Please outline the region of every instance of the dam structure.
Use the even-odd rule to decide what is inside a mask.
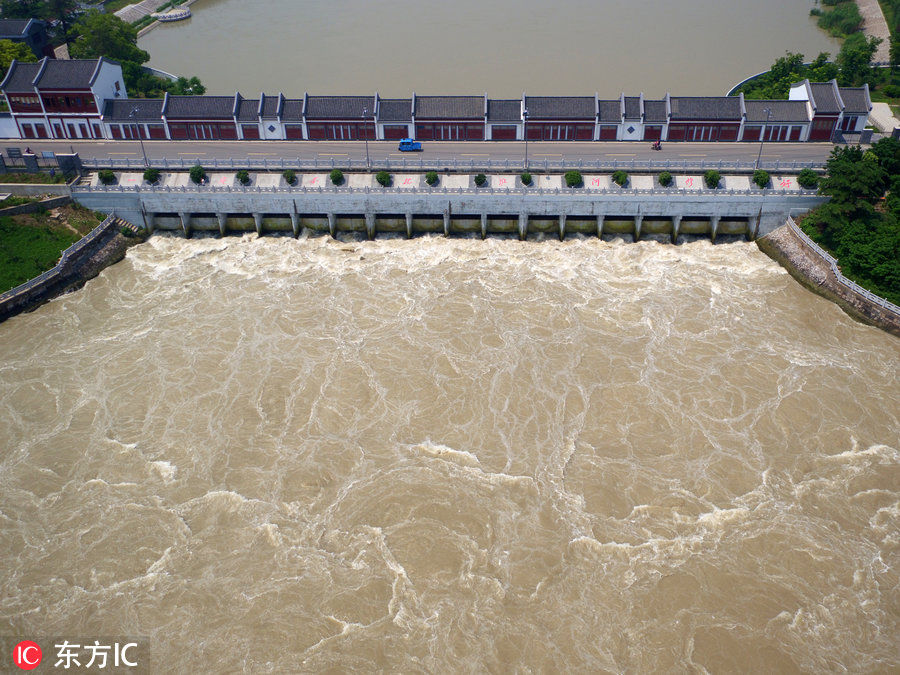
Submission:
[[[624,189],[610,182],[609,176],[585,176],[583,187],[562,188],[562,176],[536,176],[536,186],[522,186],[519,176],[491,176],[482,188],[475,185],[473,175],[443,175],[436,186],[426,185],[422,175],[394,175],[391,187],[380,187],[366,174],[348,176],[347,185],[330,185],[325,174],[300,174],[296,186],[287,185],[280,174],[253,174],[249,185],[240,185],[233,174],[211,175],[208,184],[194,185],[185,174],[164,175],[160,185],[128,184],[129,175],[120,173],[118,185],[101,185],[95,177],[71,188],[73,198],[86,207],[115,215],[148,231],[176,231],[188,236],[194,233],[234,234],[248,232],[262,234],[289,233],[297,237],[303,229],[327,234],[356,233],[372,239],[381,234],[413,235],[433,234],[473,236],[512,235],[524,239],[538,234],[562,237],[575,233],[596,236],[627,234],[636,240],[648,235],[669,236],[673,242],[681,235],[740,236],[752,240],[784,224],[790,214],[808,210],[826,201],[814,191],[797,188],[795,177],[782,177],[777,185],[795,186],[779,189],[750,189],[746,176],[723,177],[724,189],[697,188],[703,179],[699,176],[675,176],[675,187],[659,187],[652,176],[633,176]],[[131,174],[131,180],[140,180],[140,174]]]

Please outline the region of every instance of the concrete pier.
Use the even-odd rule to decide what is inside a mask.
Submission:
[[[406,238],[411,240],[413,231],[413,217],[412,213],[407,212],[405,215],[406,233]]]
[[[446,209],[443,213],[443,230],[445,238],[450,236],[450,211]]]
[[[485,239],[487,234],[487,225],[488,217],[486,213],[482,213],[480,217],[480,228],[481,240]]]
[[[675,215],[672,219],[672,229],[671,240],[673,244],[676,244],[679,233],[682,217],[681,215]]]
[[[376,235],[375,220],[375,216],[374,212],[368,211],[365,214],[365,219],[366,235],[369,240],[373,240]]]
[[[262,236],[262,228],[263,214],[257,212],[253,213],[253,217],[256,230],[258,236]]]
[[[293,235],[296,239],[299,235],[300,230],[299,219],[299,215],[296,211],[290,212],[290,216]]]
[[[333,239],[336,235],[336,214],[330,211],[327,215],[328,227],[329,234]]]
[[[563,213],[559,215],[559,240],[562,241],[565,239],[566,233],[566,215],[567,214]]]
[[[597,218],[597,227],[596,225],[597,233],[597,237],[602,239],[605,221],[605,215],[599,215],[595,218]]]
[[[191,233],[191,217],[190,213],[184,212],[179,212],[179,217],[181,221],[183,232],[186,238],[189,238]]]
[[[718,215],[715,215],[710,218],[710,234],[712,242],[715,243],[717,235],[719,224],[722,217]]]
[[[643,221],[643,214],[636,214],[634,220],[634,241],[636,242],[640,240]]]
[[[226,213],[220,212],[216,214],[218,222],[220,236],[225,236],[227,217]]]
[[[529,217],[527,213],[520,213],[518,220],[518,229],[519,239],[523,241],[527,238],[528,219]]]

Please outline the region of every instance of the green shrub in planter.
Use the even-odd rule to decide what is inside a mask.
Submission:
[[[149,168],[144,171],[143,178],[148,184],[153,184],[157,183],[160,177],[160,170],[155,168]]]
[[[765,189],[768,185],[770,180],[770,176],[768,172],[762,169],[758,169],[754,171],[752,179],[755,184],[761,189]]]
[[[283,172],[283,177],[289,185],[294,185],[297,181],[296,171],[289,169]]]
[[[426,172],[426,183],[430,186],[434,186],[438,181],[438,176],[437,172],[433,171]]]
[[[376,175],[376,180],[382,187],[386,187],[390,186],[391,182],[391,175],[386,171],[379,171]]]
[[[344,180],[344,176],[343,172],[339,169],[333,169],[330,173],[330,179],[332,183],[336,186],[343,184]]]
[[[565,172],[565,178],[566,186],[570,188],[581,187],[583,184],[583,179],[582,174],[578,171],[573,171]]]
[[[621,187],[623,187],[627,184],[628,180],[628,174],[623,170],[618,170],[613,173],[611,177],[614,183]]]
[[[113,171],[108,169],[98,171],[98,177],[101,183],[105,185],[113,185],[116,181],[116,176]]]
[[[206,176],[206,172],[200,164],[193,166],[189,171],[190,180],[196,184],[200,184]]]
[[[819,177],[817,173],[811,169],[805,168],[798,173],[797,180],[801,187],[805,189],[813,189],[818,187]]]
[[[662,171],[658,177],[659,183],[662,187],[668,187],[672,185],[673,181],[673,177],[671,173],[667,171]]]
[[[475,185],[478,187],[481,187],[485,185],[487,181],[486,175],[479,173],[474,178]]]
[[[718,171],[714,170],[708,170],[704,175],[704,181],[707,187],[711,189],[716,189],[719,185],[721,179],[721,175]]]
[[[528,186],[532,185],[532,175],[528,172],[523,172],[520,177],[523,185]]]
[[[239,182],[243,185],[248,185],[250,182],[250,176],[248,170],[242,169],[237,172],[236,177]]]

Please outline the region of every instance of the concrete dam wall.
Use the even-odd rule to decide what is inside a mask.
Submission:
[[[373,238],[380,233],[466,235],[516,235],[523,239],[538,233],[563,237],[572,232],[600,236],[604,234],[668,235],[673,239],[682,234],[717,236],[738,235],[754,239],[782,225],[791,213],[807,211],[825,200],[809,190],[684,190],[675,188],[586,190],[582,188],[554,189],[428,188],[424,189],[329,187],[246,187],[199,185],[172,187],[78,185],[72,188],[72,197],[89,208],[116,215],[145,229],[181,231],[187,236],[195,232],[214,232],[222,235],[252,231],[262,234],[283,232],[298,235],[302,229],[328,233],[355,232]]]

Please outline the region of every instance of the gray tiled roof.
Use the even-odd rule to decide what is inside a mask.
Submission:
[[[770,122],[809,122],[806,101],[768,100],[753,100],[747,99],[745,103],[747,123],[764,123],[767,118],[766,107],[771,111]]]
[[[169,96],[165,114],[168,119],[232,119],[232,113],[234,106],[234,96]]]
[[[280,95],[276,96],[262,94],[263,104],[262,117],[268,119],[275,119],[278,115],[278,108],[280,99]]]
[[[835,89],[832,83],[810,83],[810,88],[814,100],[813,104],[818,114],[836,114],[840,112],[841,108],[835,95]]]
[[[841,98],[845,105],[845,112],[853,114],[869,114],[871,107],[871,101],[866,87],[853,88],[841,87],[839,90]]]
[[[739,97],[671,97],[671,104],[672,120],[730,120],[739,121],[741,117],[741,106]]]
[[[484,119],[484,96],[416,96],[415,103],[416,107],[415,114],[417,119]]]
[[[362,120],[364,116],[364,111],[368,110],[366,114],[370,120],[374,110],[374,96],[308,96],[306,115],[307,119],[323,119]]]
[[[644,119],[645,123],[665,123],[667,119],[666,101],[664,99],[660,100],[644,100]]]
[[[41,63],[23,63],[18,61],[10,69],[7,73],[6,77],[2,83],[3,89],[11,93],[34,93],[34,88],[32,83],[40,68]]]
[[[379,99],[379,121],[394,122],[406,122],[411,121],[412,117],[411,113],[412,103],[411,97],[408,99]]]
[[[106,99],[103,111],[103,117],[105,121],[161,121],[161,113],[164,99]],[[130,117],[131,112],[136,109],[134,117]]]
[[[508,99],[506,100],[488,99],[488,121],[497,122],[518,122],[522,120],[521,110],[522,104],[521,99]]]
[[[256,121],[258,117],[259,99],[242,99],[239,104],[238,113],[238,119],[241,121]]]
[[[618,98],[614,100],[599,100],[599,118],[601,122],[616,123],[621,122],[621,102]]]
[[[595,97],[534,97],[528,96],[525,101],[529,119],[574,119],[595,120]]]
[[[285,121],[298,122],[303,120],[303,99],[285,99],[282,110],[282,119]]]
[[[640,119],[641,115],[641,104],[640,97],[627,96],[624,97],[625,117],[629,119]]]
[[[98,66],[98,59],[88,60],[65,60],[47,59],[46,64],[36,84],[39,89],[90,89],[92,76]]]
[[[0,19],[0,39],[16,36],[22,36],[28,24],[31,19]]]

